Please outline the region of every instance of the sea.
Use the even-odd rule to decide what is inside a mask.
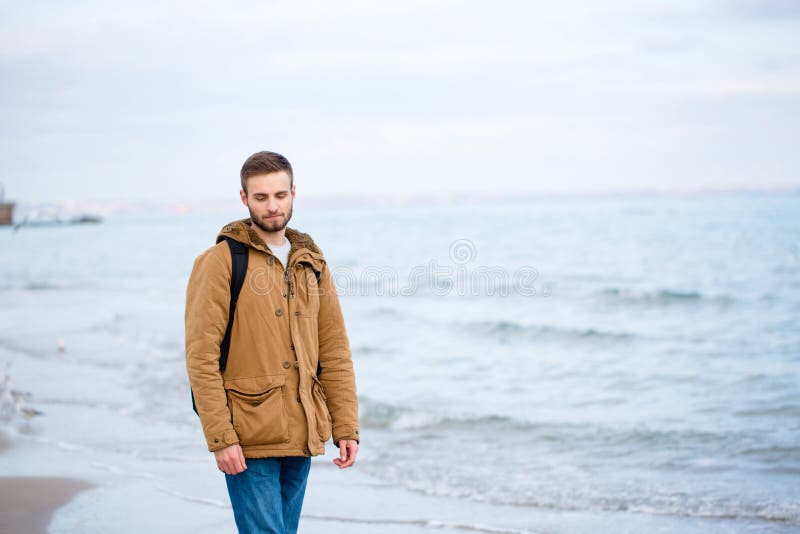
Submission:
[[[659,531],[751,532],[800,532],[800,192],[731,192],[684,194],[634,194],[471,199],[462,203],[365,201],[331,205],[297,201],[290,226],[310,234],[326,255],[339,292],[356,372],[363,440],[356,469],[371,480],[413,496],[413,503],[444,498],[463,507],[497,510],[466,530],[493,532],[541,532],[539,517],[581,515],[581,523],[549,522],[546,532],[618,532],[630,517]],[[109,215],[100,224],[0,229],[0,367],[28,406],[43,413],[24,422],[4,406],[2,426],[15,442],[57,449],[62,458],[76,453],[96,455],[95,464],[118,476],[118,455],[157,460],[167,466],[208,454],[190,401],[184,356],[183,310],[186,285],[195,257],[212,245],[222,225],[248,215],[243,211]],[[429,531],[449,528],[436,520],[436,511],[406,508],[394,512]],[[85,526],[104,509],[100,504],[72,510],[65,521]],[[212,505],[190,487],[180,491],[197,510]]]

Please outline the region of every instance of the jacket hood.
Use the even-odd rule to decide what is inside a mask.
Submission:
[[[252,226],[252,221],[249,217],[228,223],[220,231],[216,239],[216,243],[223,241],[225,237],[229,237],[247,246],[272,254],[268,246],[255,231]],[[289,263],[300,260],[304,255],[309,256],[308,260],[313,263],[323,262],[323,255],[320,249],[309,235],[287,226],[285,230],[285,236],[291,244],[289,255]]]

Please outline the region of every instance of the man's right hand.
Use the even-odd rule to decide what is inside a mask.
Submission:
[[[241,447],[238,443],[213,452],[219,469],[225,473],[230,475],[234,475],[242,472],[247,468]]]

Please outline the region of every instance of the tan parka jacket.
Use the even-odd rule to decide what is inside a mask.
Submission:
[[[329,268],[321,252],[309,235],[287,227],[284,234],[291,244],[288,263],[285,269],[253,229],[248,218],[227,224],[218,235],[216,244],[197,257],[187,286],[185,320],[187,370],[209,451],[214,451],[239,442],[246,458],[281,456],[306,456],[324,454],[324,444],[332,434],[335,445],[344,438],[359,441],[358,406],[351,354],[341,309]],[[228,323],[232,259],[225,235],[248,246],[248,268],[235,311],[226,370],[219,371],[220,345]]]

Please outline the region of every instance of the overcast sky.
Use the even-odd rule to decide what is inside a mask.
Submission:
[[[0,178],[8,197],[23,202],[70,200],[158,200],[190,203],[237,195],[240,164],[255,150],[270,149],[284,153],[294,165],[298,195],[433,192],[453,190],[503,192],[654,190],[799,186],[800,177],[800,2],[792,0],[549,1],[303,2],[265,1],[193,2],[10,2],[0,3],[0,107]]]

